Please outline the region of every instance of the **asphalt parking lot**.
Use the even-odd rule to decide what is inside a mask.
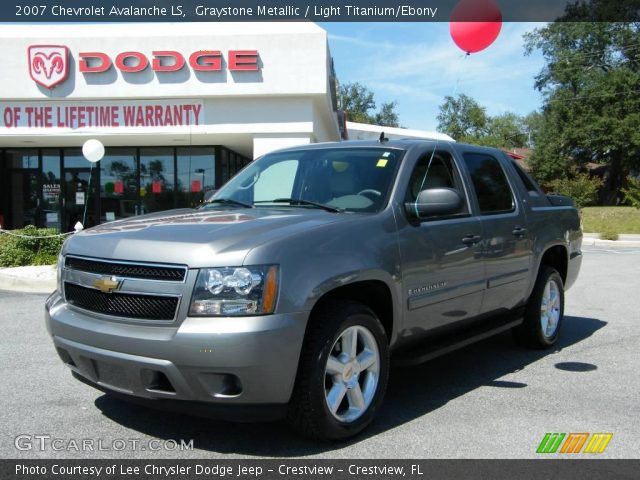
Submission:
[[[567,293],[565,321],[559,345],[551,351],[527,351],[515,346],[509,333],[488,340],[417,367],[393,370],[385,404],[373,426],[352,442],[332,445],[314,443],[295,436],[282,423],[234,424],[148,410],[113,399],[74,380],[58,358],[44,328],[42,311],[45,295],[0,292],[0,364],[3,394],[0,398],[0,458],[201,458],[284,457],[352,458],[531,458],[546,432],[613,432],[613,436],[602,458],[638,458],[640,450],[640,421],[638,402],[640,387],[640,250],[607,250],[591,247],[586,251],[581,275],[575,287]],[[28,451],[15,448],[15,437],[41,435],[61,439],[54,451],[49,440],[42,441],[49,447],[41,451],[38,439]],[[95,450],[78,453],[72,446],[87,439],[94,442]],[[182,438],[187,445],[193,439],[193,451],[175,448]]]

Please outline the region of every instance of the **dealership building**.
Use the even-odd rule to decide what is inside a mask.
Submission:
[[[193,206],[202,200],[205,191],[217,188],[252,159],[276,148],[341,139],[341,123],[338,119],[335,78],[326,32],[312,22],[263,23],[195,23],[4,25],[0,32],[5,57],[0,92],[0,224],[9,230],[31,224],[68,231],[86,214],[85,226],[169,208]],[[94,166],[82,156],[81,146],[87,139],[96,138],[106,146],[105,157]]]

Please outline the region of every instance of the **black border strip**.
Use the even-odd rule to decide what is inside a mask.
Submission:
[[[281,480],[293,478],[308,480],[351,480],[363,478],[370,480],[400,478],[408,480],[424,479],[433,480],[468,479],[482,478],[496,480],[562,479],[567,480],[590,478],[623,479],[635,479],[640,468],[640,460],[487,460],[287,460],[95,460],[13,460],[0,460],[0,478],[24,480],[50,478],[65,480],[96,479],[111,480],[123,478],[138,480],[172,479],[177,480],[234,478],[244,480]],[[195,473],[197,469],[225,469],[226,475]],[[76,469],[74,474],[54,474],[55,468]],[[405,475],[389,473],[389,467],[402,467]],[[172,473],[168,476],[153,472],[163,471],[158,467],[171,468]],[[243,467],[246,474],[238,475]],[[333,473],[326,474],[330,467]],[[100,475],[95,474],[100,467]],[[131,473],[124,476],[125,470]],[[262,472],[257,476],[258,468]],[[32,470],[33,474],[24,473]]]

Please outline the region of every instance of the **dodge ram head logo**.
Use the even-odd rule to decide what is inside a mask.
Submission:
[[[53,88],[66,80],[68,73],[68,49],[66,46],[54,45],[32,45],[28,49],[29,72],[32,79],[37,83],[49,89]]]

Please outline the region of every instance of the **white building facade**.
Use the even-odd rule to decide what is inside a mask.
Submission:
[[[0,84],[0,224],[5,228],[20,228],[29,224],[68,230],[81,218],[91,225],[128,216],[196,204],[207,190],[217,188],[251,159],[275,149],[288,146],[341,139],[336,111],[335,81],[326,32],[311,22],[264,23],[196,23],[5,25],[0,32],[6,58]],[[105,157],[92,168],[79,149],[88,138],[98,138],[106,147]]]

